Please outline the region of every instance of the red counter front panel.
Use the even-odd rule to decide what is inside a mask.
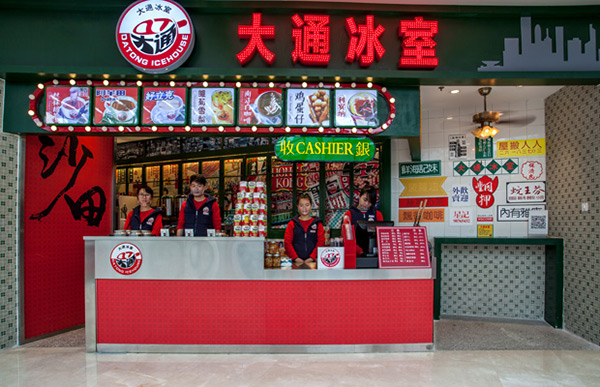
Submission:
[[[164,280],[97,280],[97,344],[200,344],[205,345],[250,344],[314,345],[431,343],[433,339],[433,280],[328,281],[186,281]]]

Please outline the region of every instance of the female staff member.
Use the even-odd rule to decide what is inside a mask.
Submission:
[[[207,236],[207,229],[221,230],[221,217],[219,208],[215,198],[205,193],[207,182],[203,176],[197,174],[190,177],[190,193],[186,202],[183,203],[179,213],[177,232],[177,236],[184,236],[184,229],[194,229],[194,236]]]
[[[311,216],[312,203],[312,199],[310,195],[303,193],[298,196],[297,205],[299,216],[294,217],[287,225],[284,238],[284,246],[288,255],[292,261],[299,265],[305,262],[315,262],[317,255],[317,247],[321,247],[325,245],[324,236],[324,229],[321,219]]]
[[[161,208],[154,208],[150,205],[152,201],[153,191],[148,185],[141,185],[137,191],[137,197],[139,205],[129,212],[125,224],[124,229],[129,230],[150,230],[154,236],[160,236],[160,231],[163,226],[162,221],[162,212]]]
[[[377,192],[374,187],[367,185],[361,189],[357,206],[352,206],[345,216],[349,218],[352,225],[356,230],[356,221],[383,221],[383,217],[381,213],[375,209],[375,205],[377,198]],[[355,236],[357,247],[357,255],[360,255],[364,251],[368,251],[368,240],[366,235],[359,235],[361,234]]]

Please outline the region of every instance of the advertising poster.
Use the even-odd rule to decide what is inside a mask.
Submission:
[[[528,223],[528,235],[543,236],[548,235],[548,210],[531,210]]]
[[[45,120],[46,124],[65,125],[86,125],[90,124],[90,113],[89,109],[90,93],[90,87],[50,86],[46,87],[46,111]]]
[[[230,126],[235,124],[234,119],[235,93],[233,88],[191,88],[190,110],[191,118],[190,125],[219,125]]]
[[[514,140],[504,141],[499,141],[497,144],[497,157],[515,157],[539,155],[545,155],[546,152],[545,141],[544,137],[539,139]]]
[[[469,226],[474,224],[475,212],[474,208],[453,208],[450,212],[451,219],[450,220],[450,226]]]
[[[450,135],[448,144],[449,148],[449,159],[452,160],[459,159],[463,159],[467,157],[467,144],[466,135],[462,134],[455,135]]]
[[[326,127],[330,126],[330,89],[287,89],[287,107],[286,126],[293,126],[318,127],[322,126]]]
[[[339,90],[335,90],[335,127],[379,127],[377,105],[377,90],[362,90],[352,89],[348,90],[343,89]]]
[[[118,125],[136,125],[139,123],[138,104],[138,87],[96,87],[94,90],[94,115],[93,124]]]
[[[465,184],[458,185],[452,185],[451,202],[451,206],[468,206],[472,205],[472,199],[473,195],[471,193],[470,186]]]
[[[546,196],[545,182],[507,182],[506,191],[506,199],[507,203],[520,203],[541,202],[545,202]]]
[[[143,105],[142,124],[147,125],[184,125],[186,120],[186,87],[145,87],[143,90]]]
[[[542,210],[546,210],[545,205],[497,205],[497,222],[529,222],[530,211]]]
[[[238,121],[239,125],[246,126],[281,126],[283,121],[282,90],[271,88],[242,88],[239,90]]]
[[[493,236],[493,224],[479,224],[477,227],[477,234],[478,238],[492,238]]]

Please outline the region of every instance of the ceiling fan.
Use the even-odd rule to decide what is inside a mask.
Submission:
[[[503,112],[493,111],[487,111],[487,96],[491,93],[492,89],[491,87],[483,87],[478,89],[479,94],[484,97],[484,111],[478,113],[473,116],[473,123],[479,124],[479,127],[470,132],[476,137],[483,139],[490,137],[493,137],[500,131],[493,125],[498,123],[503,124],[509,124],[523,126],[529,125],[535,120],[535,116],[528,116],[521,118],[505,119],[501,119]]]
[[[499,131],[493,124],[497,123],[500,117],[501,113],[494,111],[487,111],[487,96],[491,93],[492,87],[483,87],[478,89],[479,94],[484,97],[484,111],[476,114],[473,117],[473,122],[479,124],[480,126],[471,132],[474,136],[483,140],[496,135]]]

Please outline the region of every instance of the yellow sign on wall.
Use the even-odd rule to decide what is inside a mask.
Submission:
[[[445,213],[444,208],[426,208],[423,212],[420,221],[421,223],[428,222],[445,222]],[[400,223],[413,223],[417,215],[418,209],[400,209],[398,218]]]
[[[545,155],[545,139],[540,139],[517,140],[501,141],[497,142],[497,158],[508,157],[530,156],[537,155]]]
[[[441,186],[448,177],[428,177],[426,178],[403,178],[399,181],[406,187],[399,197],[416,197],[445,196],[447,195],[446,191]]]
[[[493,225],[491,224],[479,224],[477,228],[477,234],[479,238],[489,238],[493,237]]]

